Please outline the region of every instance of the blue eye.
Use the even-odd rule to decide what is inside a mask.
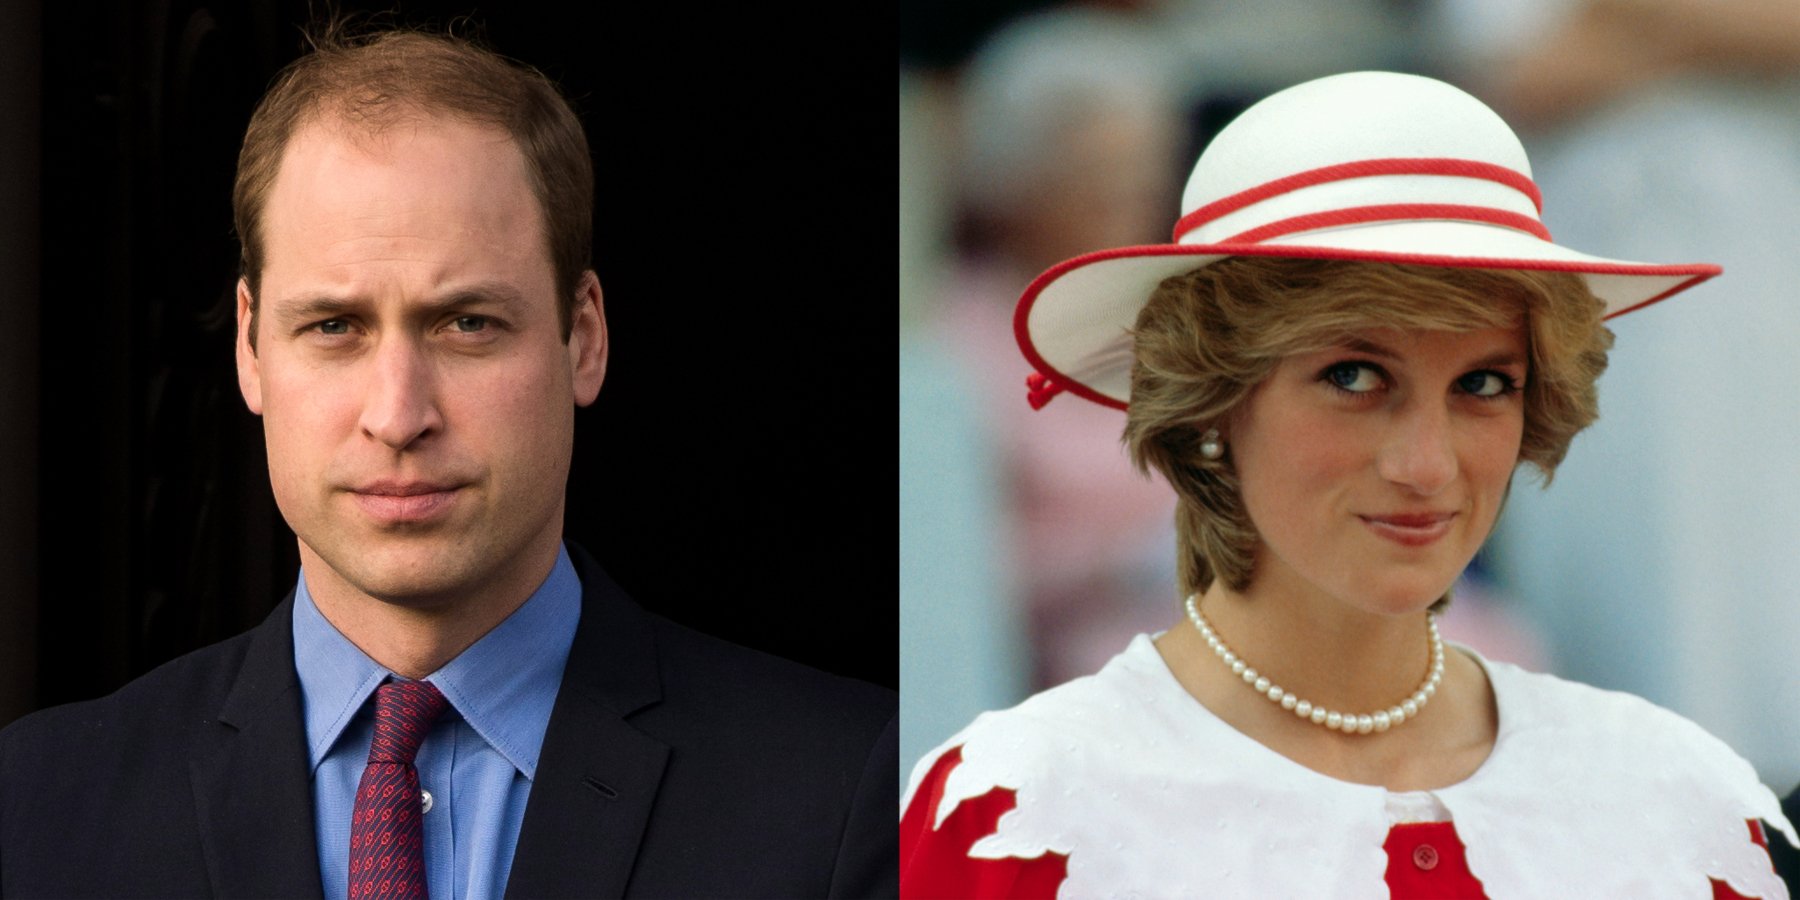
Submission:
[[[1501,373],[1483,370],[1466,374],[1460,377],[1457,382],[1458,388],[1466,393],[1479,398],[1495,398],[1512,392],[1517,388],[1512,380]]]
[[[321,322],[316,326],[322,334],[331,335],[341,335],[348,333],[348,324],[345,320],[339,319],[333,319]]]
[[[1322,379],[1337,389],[1356,394],[1368,393],[1381,387],[1381,373],[1375,367],[1364,363],[1344,362],[1331,365],[1322,374]]]
[[[488,324],[487,317],[469,315],[459,317],[453,321],[459,332],[468,333],[474,333],[484,330]]]

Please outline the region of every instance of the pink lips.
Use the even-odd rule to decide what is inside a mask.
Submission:
[[[371,518],[382,524],[413,524],[424,523],[447,513],[456,500],[458,487],[452,484],[384,479],[368,483],[349,489],[350,494],[360,508]]]
[[[1360,519],[1376,534],[1402,545],[1410,547],[1421,547],[1436,542],[1448,533],[1456,513],[1425,512],[1421,513],[1402,513],[1378,515],[1360,515]]]

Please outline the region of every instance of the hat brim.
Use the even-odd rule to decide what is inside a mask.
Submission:
[[[1129,402],[1131,351],[1130,329],[1154,288],[1163,280],[1232,256],[1349,260],[1466,268],[1560,271],[1583,275],[1591,291],[1606,304],[1607,319],[1647,306],[1722,273],[1719,266],[1702,263],[1667,265],[1615,260],[1587,255],[1508,228],[1454,221],[1408,221],[1314,231],[1251,244],[1153,245],[1116,248],[1075,257],[1045,271],[1026,289],[1014,314],[1015,334],[1023,353],[1036,369],[1072,393],[1123,410]]]

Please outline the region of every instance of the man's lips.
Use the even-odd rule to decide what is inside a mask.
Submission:
[[[459,485],[455,482],[447,480],[439,481],[391,479],[377,479],[348,488],[355,493],[385,496],[414,496],[453,490]]]
[[[1379,536],[1408,547],[1421,547],[1432,543],[1447,535],[1457,514],[1453,512],[1408,512],[1358,516],[1370,530]]]
[[[446,514],[454,504],[462,485],[452,482],[408,481],[385,479],[364,483],[348,489],[349,494],[366,515],[382,524],[414,524],[426,522]]]

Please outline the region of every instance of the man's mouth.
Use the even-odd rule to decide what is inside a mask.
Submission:
[[[384,479],[358,485],[349,490],[351,497],[364,513],[381,524],[395,525],[424,523],[447,514],[456,501],[461,486],[451,482],[416,481]]]

